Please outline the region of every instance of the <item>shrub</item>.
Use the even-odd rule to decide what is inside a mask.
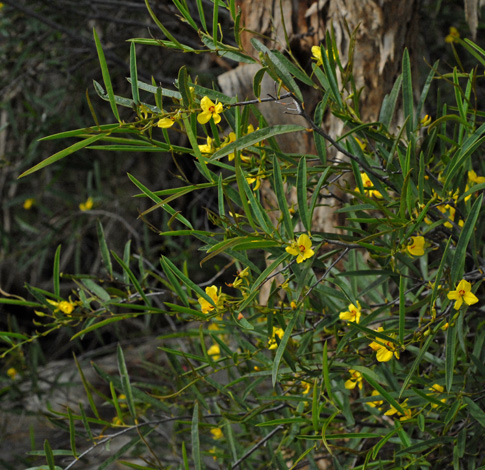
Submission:
[[[438,64],[433,65],[415,106],[408,52],[403,53],[402,72],[384,103],[377,123],[360,122],[358,102],[348,100],[355,92],[352,79],[338,82],[344,69],[330,33],[321,49],[315,49],[311,73],[253,38],[259,60],[211,35],[203,16],[193,20],[183,2],[174,2],[186,22],[200,32],[204,44],[215,53],[263,65],[253,80],[256,93],[265,73],[277,83],[277,94],[244,101],[200,85],[182,66],[174,91],[137,79],[135,44],[158,45],[193,52],[158,22],[167,39],[131,40],[131,99],[115,95],[100,41],[94,33],[104,84],[95,83],[96,92],[110,104],[116,122],[56,134],[53,139],[76,138],[77,142],[20,175],[25,177],[83,148],[135,152],[169,152],[176,158],[191,158],[204,183],[191,184],[191,178],[180,173],[180,187],[164,190],[148,187],[133,174],[127,177],[153,205],[142,216],[159,209],[170,216],[159,236],[176,239],[191,237],[204,254],[195,262],[182,263],[173,251],[160,257],[161,273],[152,260],[134,259],[128,245],[123,256],[109,250],[100,223],[98,233],[104,272],[98,279],[71,276],[78,288],[61,297],[60,246],[55,255],[53,292],[27,285],[32,301],[3,298],[2,302],[34,308],[39,336],[72,327],[74,340],[141,316],[163,315],[172,318],[173,331],[158,338],[157,356],[131,366],[121,345],[117,350],[118,374],[94,367],[106,386],[104,391],[84,381],[90,412],[73,403],[65,410],[51,412],[69,427],[71,450],[57,453],[73,457],[68,469],[101,445],[130,436],[99,468],[121,459],[128,468],[317,468],[322,459],[335,468],[483,468],[485,415],[483,409],[483,304],[479,300],[483,275],[483,196],[485,168],[480,159],[485,130],[482,111],[473,106],[474,87],[483,77],[474,70],[438,75]],[[173,200],[203,191],[217,201],[206,208],[207,223],[198,227],[171,206]],[[434,120],[422,114],[430,86],[437,77],[445,78],[455,92],[455,103],[440,103]],[[255,105],[261,100],[282,104],[305,119],[305,126],[282,123],[270,126]],[[337,190],[341,205],[331,209],[345,220],[333,233],[323,232],[314,222],[314,215]],[[311,155],[290,154],[280,147],[278,137],[288,133],[313,136],[316,152]],[[329,137],[320,124],[325,111],[344,123],[345,135]],[[301,89],[306,85],[318,90],[321,100],[312,116],[306,111]],[[5,332],[3,358],[33,339]],[[471,41],[455,39],[483,67],[485,52]],[[392,126],[399,97],[405,117],[401,127]],[[187,147],[170,143],[173,131],[187,134]],[[46,441],[44,452],[49,468],[54,468],[55,453]],[[129,121],[120,119],[119,106],[132,108],[135,116]],[[346,157],[334,164],[330,149],[335,149]],[[217,26],[217,1],[213,19]]]

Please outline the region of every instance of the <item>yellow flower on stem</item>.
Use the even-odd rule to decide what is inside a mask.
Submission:
[[[199,297],[198,299],[199,305],[200,303],[202,313],[206,314],[209,313],[214,310],[215,306],[213,305],[203,297]],[[206,287],[205,291],[207,295],[211,298],[216,306],[217,306],[219,299],[217,286],[213,285],[209,287]]]
[[[444,392],[444,387],[438,384],[433,384],[429,389],[431,392],[438,393],[440,394]],[[438,404],[433,403],[431,408],[435,408],[439,406]],[[442,403],[446,403],[446,398],[444,398],[440,400]]]
[[[313,384],[311,383],[306,381],[302,381],[300,385],[303,387],[303,391],[302,392],[303,394],[307,394],[312,390]]]
[[[255,176],[257,177],[247,177],[246,180],[249,183],[247,184],[251,184],[255,183],[253,190],[253,191],[257,191],[260,188],[261,184],[261,177],[259,176]]]
[[[198,146],[201,153],[205,153],[212,154],[216,149],[215,145],[214,144],[214,139],[208,136],[207,139],[207,144],[199,145]]]
[[[449,29],[449,33],[445,38],[445,42],[448,43],[458,42],[459,37],[460,39],[460,34],[457,29],[456,27],[452,26]]]
[[[474,170],[470,170],[472,171],[468,171],[468,180],[476,184],[485,183],[485,177],[481,176],[478,176]]]
[[[26,210],[30,210],[33,206],[35,202],[35,199],[33,198],[29,198],[25,200],[23,204],[23,208]]]
[[[93,207],[93,201],[92,197],[87,197],[89,198],[85,201],[87,202],[81,203],[79,205],[79,209],[82,211],[88,211],[92,209]]]
[[[361,312],[361,307],[359,302],[357,301],[357,305],[351,304],[349,304],[348,309],[348,311],[340,312],[339,318],[342,320],[349,322],[353,322],[358,323],[360,322]]]
[[[317,66],[323,65],[323,61],[322,57],[321,48],[320,46],[313,46],[311,49],[312,54],[312,58],[317,61],[316,63],[316,67]]]
[[[399,417],[400,421],[409,420],[412,416],[412,411],[407,407],[407,403],[408,399],[406,399],[401,405],[402,410],[403,408],[404,414],[399,411],[391,405],[391,407],[387,412],[383,413],[388,416],[392,416],[397,413]]]
[[[268,344],[268,349],[273,350],[271,349],[275,349],[279,346],[278,345],[275,338],[277,335],[280,340],[283,338],[284,334],[284,329],[280,328],[273,327],[272,337],[269,339]]]
[[[374,408],[376,408],[380,410],[380,408],[383,404],[384,403],[383,400],[375,400],[377,401],[372,401],[366,402],[366,404]],[[377,390],[373,390],[371,394],[371,396],[377,396],[381,394],[377,391]]]
[[[9,377],[10,379],[14,380],[16,377],[18,373],[16,369],[13,367],[12,367],[8,369],[6,373]]]
[[[60,311],[66,315],[71,315],[75,307],[75,303],[70,301],[64,301],[58,302],[48,299],[46,299],[48,303],[49,303],[55,307],[56,307],[55,312]]]
[[[157,127],[167,129],[167,128],[171,128],[173,126],[177,119],[177,115],[172,115],[174,116],[170,116],[162,118],[158,121],[157,126]]]
[[[369,346],[377,353],[376,356],[377,361],[382,362],[386,362],[392,359],[393,355],[399,360],[399,352],[393,342],[384,340],[378,338],[378,341],[373,341]],[[380,332],[385,331],[381,326],[375,331]],[[396,335],[392,334],[388,336],[392,338]]]
[[[360,390],[362,390],[363,386],[363,381],[362,374],[359,372],[355,370],[349,368],[349,372],[351,376],[351,378],[346,381],[345,384],[345,388],[351,390],[353,390],[357,385]]]
[[[202,111],[197,117],[198,122],[201,124],[206,124],[212,118],[215,124],[217,124],[222,120],[220,115],[223,111],[223,107],[222,103],[213,103],[206,95],[200,101]]]
[[[209,432],[211,432],[213,439],[217,440],[222,438],[223,437],[223,433],[221,429],[219,428],[214,428]]]
[[[361,176],[362,182],[364,189],[364,194],[368,197],[372,197],[381,198],[383,197],[381,193],[373,188],[374,188],[373,182],[370,179],[368,175],[364,172],[360,174]],[[358,188],[356,188],[357,192]]]
[[[298,264],[302,262],[307,259],[311,258],[315,254],[311,247],[312,246],[310,237],[305,234],[301,234],[297,240],[292,242],[290,246],[286,247],[286,252],[294,256],[297,256],[297,260],[296,260]]]
[[[430,122],[431,124],[432,119],[427,113],[420,121],[421,126],[424,127],[429,126]]]
[[[220,348],[218,344],[214,344],[207,350],[207,354],[217,361],[219,358],[220,360]]]
[[[420,236],[415,236],[417,237],[412,236],[414,237],[411,237],[411,243],[408,244],[406,248],[409,254],[413,256],[420,256],[424,255],[424,247],[425,241],[424,237]]]
[[[472,305],[478,302],[479,299],[471,292],[471,285],[467,280],[462,279],[459,283],[455,291],[450,291],[447,295],[448,299],[456,301],[454,307],[457,311],[464,302],[468,305]]]

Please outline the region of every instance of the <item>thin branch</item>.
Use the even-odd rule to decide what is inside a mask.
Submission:
[[[245,453],[240,459],[235,462],[231,468],[234,470],[234,469],[238,468],[241,463],[246,459],[260,447],[266,443],[272,436],[282,429],[284,429],[284,425],[279,425],[274,429],[260,441]]]

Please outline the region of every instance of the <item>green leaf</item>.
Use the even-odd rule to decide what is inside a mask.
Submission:
[[[97,219],[97,232],[98,240],[100,247],[101,254],[104,266],[108,273],[110,277],[114,277],[113,276],[112,264],[110,254],[105,237],[103,227],[99,219]]]
[[[138,79],[137,71],[136,54],[136,46],[134,42],[131,42],[130,47],[130,74],[132,93],[133,100],[136,105],[140,104],[139,103]]]
[[[162,201],[158,196],[151,191],[135,178],[135,177],[128,173],[129,178],[143,193],[156,203],[161,203]],[[193,231],[193,226],[187,219],[177,212],[168,204],[165,204],[160,206],[173,217],[180,222]]]
[[[212,155],[210,161],[217,160],[230,154],[235,152],[235,150],[241,150],[258,143],[264,140],[275,136],[293,132],[306,131],[306,127],[298,125],[274,125],[276,126],[265,127],[255,131],[232,142],[220,149]]]
[[[470,414],[481,426],[485,428],[485,412],[473,401],[468,397],[464,396],[463,400],[467,405],[469,409]]]
[[[149,0],[145,0],[145,3],[148,11],[151,17],[160,29],[171,42],[178,48],[182,50],[186,50],[186,47],[176,40],[174,36],[168,31],[158,19],[152,10],[149,4]]]
[[[402,65],[402,88],[403,104],[404,118],[407,120],[405,125],[406,127],[406,133],[409,138],[414,130],[415,126],[413,112],[413,106],[414,96],[413,91],[411,69],[410,62],[409,53],[406,47],[403,54]]]
[[[339,91],[338,82],[335,67],[331,65],[327,52],[321,44],[321,52],[324,72],[327,79],[332,96],[339,108],[343,107],[342,97]],[[331,45],[330,34],[327,32],[326,44]],[[330,46],[329,51],[333,48]],[[332,60],[333,63],[333,57]]]
[[[93,27],[93,33],[94,37],[99,60],[102,72],[103,80],[109,99],[110,104],[114,115],[118,122],[120,118],[116,104],[112,85],[110,76],[107,64],[103,50],[98,36],[95,29]]]
[[[199,439],[199,412],[198,403],[196,400],[194,407],[192,421],[191,429],[192,451],[192,455],[196,470],[201,470],[200,442]]]
[[[445,360],[445,378],[446,388],[447,392],[450,392],[452,387],[453,381],[453,377],[455,362],[456,336],[455,324],[450,324],[447,331],[446,343]]]
[[[331,384],[329,376],[328,351],[328,345],[326,340],[323,347],[322,362],[322,368],[325,388],[329,399],[335,406],[335,400],[332,391]]]
[[[416,370],[428,349],[437,332],[433,333],[435,334],[430,334],[427,338],[425,344],[419,349],[419,353],[412,365],[404,381],[399,394],[399,399],[407,387],[409,383],[414,376]]]
[[[293,226],[290,213],[289,211],[287,199],[284,188],[280,165],[277,157],[274,155],[273,164],[273,178],[275,191],[278,203],[278,207],[282,214],[283,224],[286,232],[287,238],[292,240],[294,237]]]
[[[54,458],[51,447],[47,439],[44,442],[44,450],[49,469],[50,470],[56,470],[56,467],[54,462]]]
[[[100,301],[104,302],[108,302],[112,299],[108,292],[97,284],[91,279],[86,278],[88,279],[81,279],[81,281],[90,292],[97,296]]]
[[[76,143],[69,147],[49,157],[28,170],[24,172],[18,177],[19,179],[31,174],[52,164],[73,153],[81,149],[102,138],[103,138],[103,134],[89,137],[81,141]]]
[[[272,368],[272,384],[274,388],[276,384],[279,366],[292,332],[295,325],[298,319],[298,314],[294,311],[293,316],[288,325],[277,349]]]
[[[266,282],[268,277],[280,264],[291,256],[287,253],[283,252],[279,257],[272,261],[272,263],[268,266],[266,268],[254,282],[247,296],[243,302],[239,306],[236,313],[240,313],[254,298],[259,292],[261,285]]]
[[[470,239],[474,232],[475,226],[479,216],[482,205],[483,197],[483,192],[476,200],[473,205],[462,229],[460,235],[453,258],[451,269],[451,278],[452,284],[455,284],[463,275],[466,256],[466,252]]]
[[[182,282],[189,288],[195,291],[199,297],[201,297],[208,301],[212,306],[217,307],[212,299],[208,294],[192,281],[181,271],[166,257],[162,255],[161,259]]]
[[[132,284],[137,291],[139,293],[145,304],[148,307],[152,304],[145,294],[145,293],[138,280],[130,269],[128,265],[122,260],[118,256],[113,250],[111,253],[114,258],[122,268],[125,274],[126,273]]]
[[[70,443],[72,452],[74,457],[77,459],[76,446],[76,435],[75,424],[71,409],[69,407],[67,410],[68,413],[69,425]]]
[[[91,409],[96,417],[96,418],[101,419],[99,413],[97,409],[94,401],[92,395],[89,384],[86,379],[83,371],[79,363],[75,354],[73,354],[73,357],[80,376],[82,382],[90,405]]]
[[[312,225],[310,214],[307,203],[307,173],[306,160],[304,156],[301,156],[299,162],[297,172],[297,196],[299,212],[300,218],[306,230],[310,233]]]
[[[251,43],[256,50],[264,54],[263,64],[270,67],[273,66],[276,73],[274,77],[276,81],[281,80],[287,89],[293,93],[302,103],[304,101],[303,96],[300,89],[291,75],[288,69],[278,56],[255,38],[251,38]]]
[[[404,276],[400,276],[399,291],[399,341],[402,346],[404,340],[405,326],[405,298],[406,282],[405,284],[406,279]]]
[[[120,376],[123,392],[126,397],[127,405],[131,415],[135,422],[137,421],[136,410],[134,403],[132,387],[131,388],[130,377],[126,365],[124,355],[121,347],[118,342],[117,349],[117,356],[118,368]]]
[[[485,141],[485,137],[481,137],[484,132],[485,134],[485,124],[483,124],[460,145],[458,150],[451,160],[444,172],[445,180],[442,192],[446,194],[452,181],[454,181],[456,175],[470,155]]]
[[[54,293],[56,297],[60,297],[60,261],[61,245],[59,245],[56,250],[54,260],[53,275]]]
[[[396,80],[390,93],[390,94],[385,96],[382,104],[379,117],[379,121],[383,123],[389,129],[393,117],[401,86],[402,82],[402,75],[399,75]]]
[[[361,373],[365,379],[374,389],[378,391],[381,396],[393,407],[400,413],[403,415],[405,414],[404,411],[400,405],[382,386],[376,381],[367,374],[365,373]]]

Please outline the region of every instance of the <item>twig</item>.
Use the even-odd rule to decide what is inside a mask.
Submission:
[[[239,460],[235,462],[231,468],[234,470],[234,469],[238,468],[241,463],[260,447],[266,443],[271,437],[279,431],[285,427],[283,425],[279,425],[274,429],[266,436],[242,456]]]
[[[355,162],[364,169],[367,174],[370,174],[381,181],[394,190],[398,189],[384,177],[376,172],[364,162],[356,156],[348,151],[343,147],[329,135],[322,130],[321,127],[317,126],[312,119],[304,109],[302,104],[292,93],[291,95],[296,107],[297,114],[303,117],[310,125],[312,130],[317,133],[330,143],[340,152]]]

